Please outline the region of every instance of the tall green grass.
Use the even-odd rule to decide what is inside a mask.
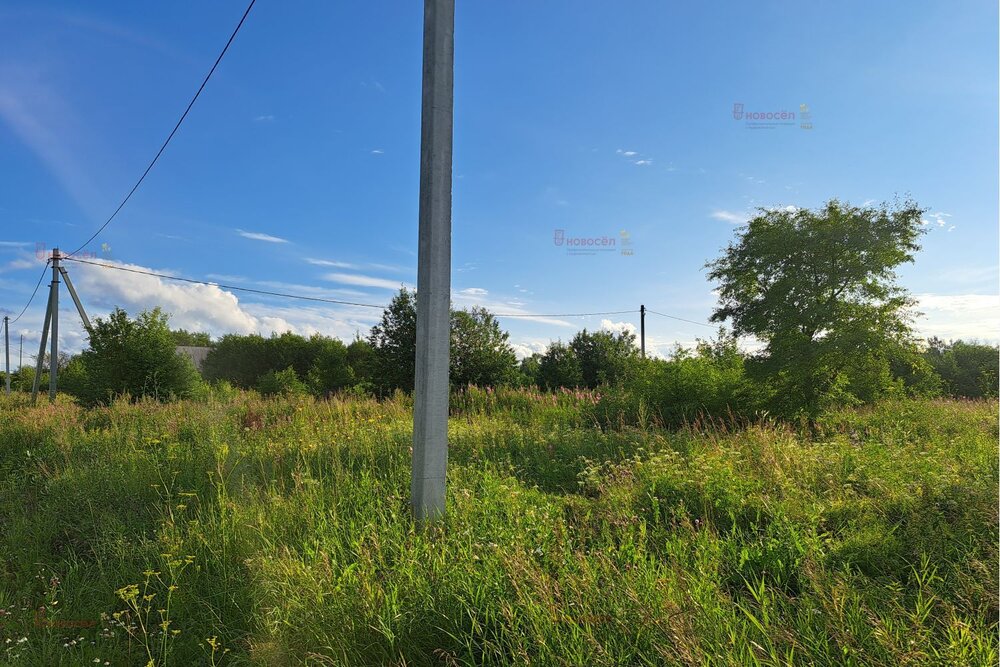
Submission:
[[[417,531],[409,519],[410,402],[402,397],[384,402],[293,397],[265,400],[250,393],[168,404],[123,402],[85,412],[67,401],[31,408],[23,400],[5,399],[0,412],[0,663],[38,665],[171,665],[530,664],[573,665],[989,665],[997,663],[997,405],[978,402],[898,402],[828,415],[807,434],[779,424],[694,426],[674,431],[636,427],[602,429],[592,425],[592,393],[541,400],[528,392],[485,393],[473,389],[455,399],[450,427],[449,516],[442,525]]]

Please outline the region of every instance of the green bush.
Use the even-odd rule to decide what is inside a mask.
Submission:
[[[259,378],[256,389],[264,396],[276,395],[287,395],[304,394],[308,392],[308,387],[300,380],[294,368],[290,366],[281,371],[268,371]]]
[[[123,309],[116,308],[108,318],[98,318],[93,321],[88,347],[69,366],[66,380],[73,393],[84,403],[90,405],[107,402],[118,396],[127,395],[133,398],[150,397],[160,400],[189,397],[199,384],[198,372],[188,358],[176,353],[173,337],[167,325],[168,316],[158,308],[140,313],[137,318],[131,319]]]
[[[767,396],[763,387],[751,381],[745,370],[745,361],[733,338],[723,332],[716,342],[700,342],[694,352],[678,347],[670,360],[650,359],[634,362],[630,371],[620,386],[603,388],[601,400],[595,411],[599,422],[610,425],[644,425],[648,423],[675,426],[705,419],[714,420],[755,419],[766,404]]]

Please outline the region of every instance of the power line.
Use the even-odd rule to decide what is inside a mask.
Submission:
[[[713,325],[666,314],[655,311],[647,308],[645,312],[657,315],[667,318],[671,319],[685,322],[701,326],[715,329]]]
[[[83,264],[88,264],[105,268],[161,278],[171,280],[217,287],[219,288],[271,296],[343,305],[384,309],[386,306],[380,305],[346,301],[263,290],[224,284],[181,277],[149,271],[66,257],[62,259]]]
[[[176,276],[150,271],[63,256],[62,259],[82,264],[87,264],[103,268],[177,281],[216,287],[231,290],[263,295],[317,302],[371,308],[386,309],[385,305],[356,302],[282,292],[264,290]],[[533,318],[578,317],[631,314],[640,312],[632,308],[631,310],[609,311],[582,313],[544,313],[540,314],[530,313],[492,313],[495,317],[518,318]],[[665,314],[647,308],[647,312],[665,317],[712,328],[710,325]]]
[[[180,127],[229,48],[254,5],[256,0],[251,0],[236,27],[208,73],[178,121],[154,157],[138,180],[115,210],[99,229],[78,248],[63,258],[71,257],[87,246],[93,240],[108,226],[134,194],[158,160]]]
[[[9,322],[8,326],[17,322],[24,314],[32,302],[47,272],[48,268],[49,260],[46,260],[45,266],[28,301],[18,316]]]
[[[572,313],[550,314],[520,314],[498,313],[492,313],[496,317],[521,318],[558,317],[577,317],[592,316],[609,315],[634,314],[640,311],[634,310],[613,311],[586,313]]]

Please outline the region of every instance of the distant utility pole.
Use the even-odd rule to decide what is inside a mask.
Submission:
[[[641,351],[641,355],[644,359],[646,355],[645,336],[645,319],[646,309],[644,305],[640,305],[640,329]]]
[[[5,373],[6,379],[5,383],[6,387],[6,393],[9,397],[11,390],[10,355],[9,348],[9,316],[4,316],[4,330],[5,352]]]
[[[54,248],[51,256],[52,270],[52,280],[50,284],[49,300],[44,319],[32,391],[32,403],[36,402],[39,389],[47,339],[51,327],[50,371],[49,384],[49,402],[54,402],[56,397],[58,364],[58,319],[60,274],[65,279],[67,287],[89,335],[91,331],[91,325],[67,272],[60,264],[61,255],[58,248]]]
[[[452,157],[453,133],[454,0],[424,0],[423,78],[420,169],[415,388],[411,502],[414,519],[419,522],[443,517],[445,509],[448,444],[450,311]]]

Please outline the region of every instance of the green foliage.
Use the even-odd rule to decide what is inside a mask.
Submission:
[[[912,345],[905,309],[914,303],[896,282],[895,267],[913,260],[921,230],[921,209],[908,201],[893,208],[857,208],[832,200],[822,210],[764,210],[746,225],[718,259],[709,264],[709,278],[719,282],[719,305],[713,315],[713,321],[731,320],[735,335],[753,335],[767,344],[754,369],[769,384],[778,400],[776,410],[789,415],[801,411],[814,420],[824,405],[868,401],[892,388],[889,360],[895,348]]]
[[[635,334],[629,331],[624,331],[617,333],[606,331],[589,332],[585,329],[576,334],[569,344],[579,364],[582,385],[592,389],[602,385],[613,385],[621,381],[626,375],[630,367],[640,357]]]
[[[402,287],[384,311],[380,322],[371,328],[368,340],[373,351],[372,364],[372,381],[381,393],[386,394],[398,389],[405,391],[412,391],[414,387],[416,338],[416,294]]]
[[[998,378],[1000,378],[1000,350],[995,346],[965,342],[960,340],[947,343],[937,338],[931,338],[923,355],[924,360],[940,375],[944,390],[948,395],[967,398],[996,398],[998,394]]]
[[[306,394],[307,390],[306,384],[299,380],[298,375],[293,367],[290,366],[285,369],[280,371],[268,371],[259,378],[257,385],[257,389],[263,396],[280,395]]]
[[[550,344],[546,352],[539,361],[537,373],[539,386],[547,390],[552,390],[558,388],[574,388],[582,386],[584,381],[580,362],[573,347],[557,341]]]
[[[167,324],[168,316],[158,308],[140,313],[134,320],[123,310],[117,307],[107,318],[98,318],[93,321],[88,346],[70,366],[68,376],[64,380],[82,402],[90,405],[108,402],[117,396],[126,395],[137,398],[146,396],[162,400],[189,396],[199,383],[198,374],[190,360],[176,353],[173,338]]]
[[[492,387],[512,383],[516,380],[517,360],[513,350],[508,342],[509,334],[501,329],[497,319],[485,309],[477,307],[470,310],[453,311],[451,317],[450,379],[453,386],[475,385],[481,387]]]
[[[450,380],[453,388],[473,384],[481,386],[497,386],[517,382],[517,359],[508,341],[508,334],[501,329],[495,317],[483,308],[451,311]],[[414,386],[416,343],[416,294],[402,287],[384,311],[380,322],[372,327],[369,337],[372,354],[372,381],[383,396],[395,390],[412,391]]]
[[[0,629],[0,663],[35,665],[138,664],[297,664],[788,665],[992,665],[998,658],[997,404],[993,402],[902,400],[822,415],[811,433],[782,426],[594,429],[587,422],[595,391],[466,390],[450,425],[448,519],[416,531],[409,514],[411,402],[403,395],[387,401],[236,394],[229,401],[116,403],[86,411],[66,401],[30,408],[26,396],[0,397],[0,551],[0,591],[5,612]]]
[[[210,333],[202,332],[189,332],[184,329],[171,330],[171,334],[176,346],[185,346],[208,347],[212,345]]]
[[[542,383],[540,373],[540,366],[543,355],[536,352],[522,359],[519,365],[517,385],[527,387],[531,386],[542,387]]]
[[[202,367],[203,376],[211,382],[224,380],[239,388],[251,388],[255,386],[260,376],[275,368],[269,354],[269,345],[267,339],[257,334],[246,335],[226,334],[216,343],[206,357]]]
[[[288,332],[266,338],[256,334],[246,335],[226,335],[215,345],[206,358],[203,370],[205,377],[212,382],[225,381],[241,388],[256,388],[263,380],[268,387],[274,383],[274,376],[291,368],[300,384],[305,385],[315,395],[324,396],[367,380],[370,372],[370,351],[366,343],[357,340],[347,347],[339,340],[316,334],[308,338]]]
[[[678,347],[670,359],[646,359],[635,365],[620,387],[605,388],[596,415],[603,424],[628,424],[643,425],[649,423],[670,426],[677,426],[706,419],[713,420],[755,419],[767,403],[766,389],[755,383],[747,376],[744,357],[738,349],[735,337],[722,330],[715,341],[700,341],[694,351]]]

